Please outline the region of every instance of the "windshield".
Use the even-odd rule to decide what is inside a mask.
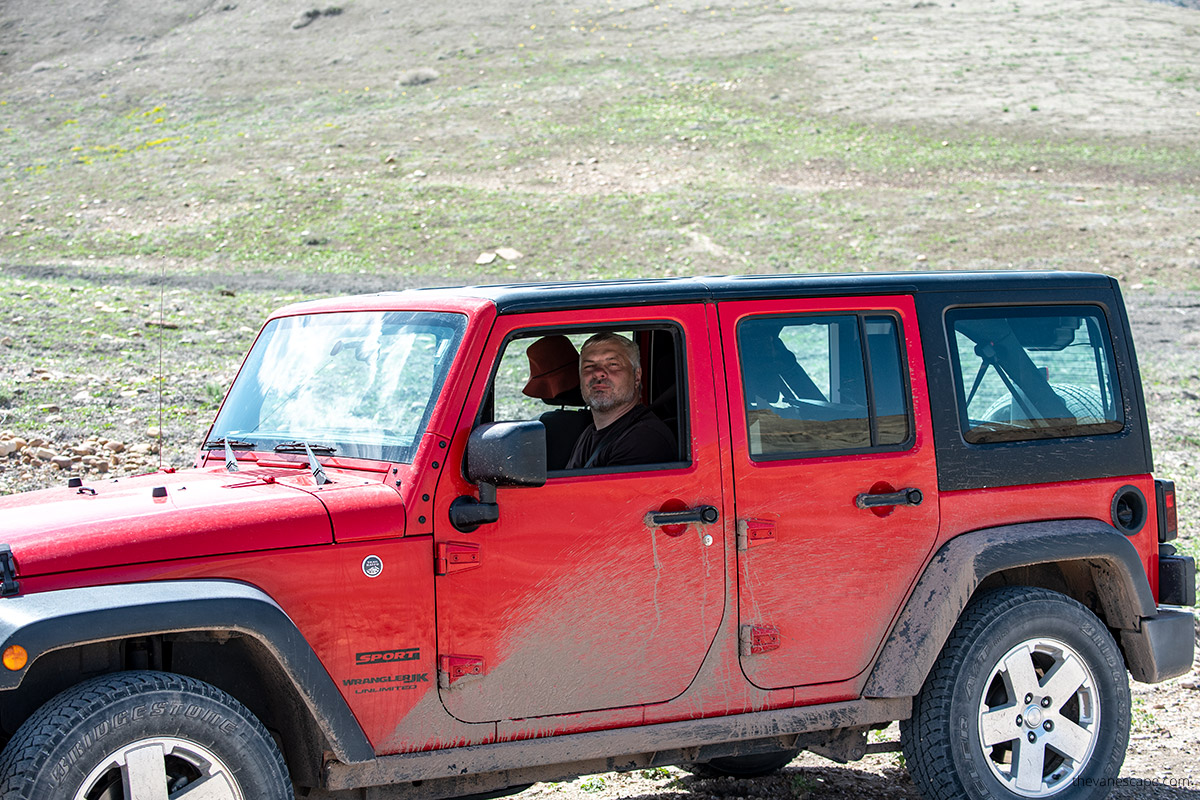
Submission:
[[[269,321],[250,354],[218,416],[206,447],[230,444],[236,448],[303,452],[306,444],[318,454],[411,463],[467,323],[463,315],[422,312],[356,312],[290,317]]]

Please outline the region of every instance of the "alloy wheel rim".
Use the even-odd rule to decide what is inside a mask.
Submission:
[[[211,750],[194,742],[172,737],[152,737],[129,744],[109,755],[92,769],[73,796],[73,800],[166,800],[173,798],[204,800],[246,800],[228,766]]]
[[[1101,708],[1096,680],[1085,661],[1065,643],[1045,636],[1020,642],[1003,656],[989,674],[977,710],[977,732],[982,752],[993,776],[1018,797],[1048,798],[1067,788],[1093,756],[1099,729]]]

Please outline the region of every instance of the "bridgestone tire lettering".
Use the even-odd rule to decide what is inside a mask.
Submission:
[[[6,800],[70,800],[92,793],[122,797],[122,766],[136,763],[148,751],[159,755],[150,776],[167,784],[170,797],[203,780],[214,780],[228,787],[223,795],[254,800],[292,800],[294,795],[283,758],[265,728],[238,700],[213,686],[189,677],[150,671],[114,673],[81,683],[52,698],[23,723],[0,755],[0,796]]]

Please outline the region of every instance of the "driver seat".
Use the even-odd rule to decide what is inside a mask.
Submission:
[[[523,389],[524,395],[540,399],[547,404],[558,408],[544,412],[538,418],[546,428],[547,471],[564,470],[580,434],[592,423],[592,415],[585,407],[580,388],[578,351],[565,335],[548,335],[530,344],[526,352],[529,363],[530,378]]]

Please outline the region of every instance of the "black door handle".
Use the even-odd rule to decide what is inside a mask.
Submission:
[[[709,505],[699,507],[670,512],[659,511],[647,513],[645,519],[646,524],[651,527],[660,527],[672,525],[684,525],[693,523],[700,524],[711,524],[717,522],[719,515],[718,509]]]
[[[856,496],[855,504],[858,508],[865,509],[896,506],[919,506],[923,500],[923,496],[920,490],[915,488],[909,488],[890,493],[876,494],[863,493]]]

